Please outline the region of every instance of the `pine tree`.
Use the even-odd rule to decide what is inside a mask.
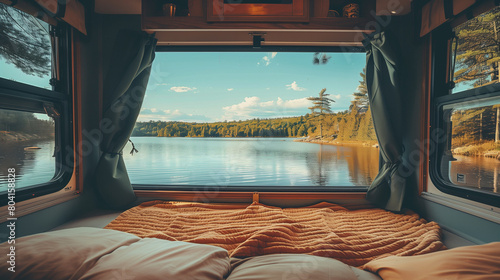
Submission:
[[[320,97],[310,97],[306,99],[312,101],[313,105],[314,106],[307,108],[311,110],[311,114],[313,115],[313,118],[319,118],[320,137],[323,137],[322,128],[324,115],[328,113],[331,113],[331,103],[336,101],[332,100],[334,99],[328,98],[329,94],[325,94],[326,88],[325,88],[320,91],[319,96]]]
[[[500,6],[489,12],[474,18],[455,29],[458,40],[457,55],[456,57],[457,69],[454,74],[456,83],[471,81],[474,87],[477,87],[499,82],[500,80],[500,40],[498,32],[500,32]]]
[[[6,62],[12,64],[26,74],[41,77],[49,75],[51,69],[50,65],[51,59],[51,45],[48,34],[48,30],[37,19],[30,15],[22,12],[16,9],[0,3],[0,57],[4,58]]]
[[[360,74],[362,80],[358,82],[360,83],[357,88],[357,92],[353,93],[354,99],[355,100],[351,101],[352,104],[350,109],[352,110],[352,106],[356,106],[359,112],[360,111],[364,112],[368,109],[369,103],[368,92],[366,82],[366,68],[363,68],[363,70]]]

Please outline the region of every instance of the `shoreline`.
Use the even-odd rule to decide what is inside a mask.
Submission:
[[[331,138],[332,139],[324,139],[314,138],[306,137],[308,138],[297,139],[293,141],[295,142],[299,142],[317,144],[333,145],[338,146],[359,146],[368,147],[379,148],[379,144],[375,141],[338,141]]]
[[[452,149],[452,155],[462,156],[475,157],[485,157],[500,160],[500,146],[494,142],[485,142],[485,143],[463,146]]]
[[[43,137],[39,135],[35,134],[31,134],[19,132],[5,131],[0,131],[0,143],[6,143],[23,142],[37,140],[43,140],[52,138],[47,136]]]

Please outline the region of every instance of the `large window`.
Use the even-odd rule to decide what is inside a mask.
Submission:
[[[132,155],[125,153],[127,169],[135,188],[191,188],[201,186],[223,187],[227,189],[271,190],[275,189],[298,190],[364,190],[378,173],[379,152],[373,127],[366,89],[364,69],[366,58],[365,53],[301,52],[189,52],[166,51],[157,53],[142,109],[131,139],[139,152]]]
[[[498,7],[458,25],[450,30],[441,30],[442,34],[437,34],[434,49],[435,56],[434,69],[435,84],[433,100],[435,105],[432,124],[432,136],[440,135],[432,139],[437,150],[431,162],[431,176],[436,186],[445,192],[496,206],[500,205],[499,175],[500,171],[500,86],[498,82],[500,78],[500,8]],[[448,72],[453,79],[451,83],[445,81],[440,73],[444,73],[442,66],[446,66],[446,52],[451,63]],[[445,33],[452,34],[446,42]]]
[[[66,29],[62,24],[56,27],[19,10],[0,3],[0,174],[0,196],[2,205],[7,202],[7,196],[15,193],[15,200],[19,201],[45,194],[61,189],[69,179],[72,173],[71,108],[71,99],[68,68],[69,70],[69,43]]]

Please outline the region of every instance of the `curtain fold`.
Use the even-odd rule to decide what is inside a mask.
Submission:
[[[141,108],[151,70],[151,65],[155,56],[156,39],[143,32],[123,31],[119,32],[115,43],[108,73],[104,78],[103,87],[103,115],[100,123],[102,135],[100,147],[102,153],[96,169],[96,189],[102,199],[112,208],[118,209],[126,206],[136,200],[127,172],[123,157],[122,152],[131,134]]]
[[[381,156],[383,161],[378,174],[367,191],[366,199],[378,206],[394,212],[400,212],[402,208],[406,186],[406,178],[400,175],[400,169],[403,168],[402,157],[404,151],[402,133],[402,120],[403,116],[398,73],[398,63],[399,49],[393,46],[388,38],[390,34],[385,31],[377,34],[368,36],[363,42],[367,52],[366,79],[370,106],[375,130],[380,148]]]

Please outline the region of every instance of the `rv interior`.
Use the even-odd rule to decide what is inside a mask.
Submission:
[[[0,279],[500,279],[500,1],[489,0],[0,0],[0,233]]]

